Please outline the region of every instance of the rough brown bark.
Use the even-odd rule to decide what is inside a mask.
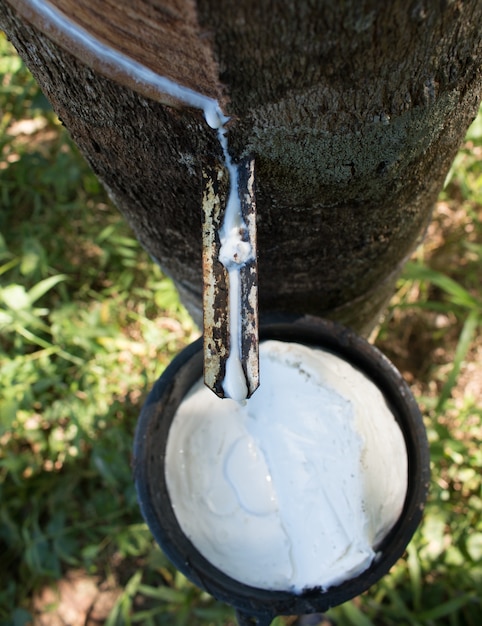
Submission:
[[[223,85],[222,101],[232,118],[229,129],[231,151],[236,158],[252,153],[256,159],[260,302],[262,310],[284,310],[331,316],[364,332],[373,323],[390,294],[400,265],[423,234],[434,202],[467,127],[477,112],[482,81],[480,68],[482,5],[478,0],[423,2],[360,0],[335,1],[285,0],[224,0],[196,0],[198,26],[190,24],[189,37],[200,37],[212,95]],[[221,153],[217,139],[198,110],[162,105],[99,74],[60,47],[20,17],[4,0],[0,0],[0,22],[36,77],[69,131],[144,245],[178,283],[194,305],[201,304],[201,206],[203,166]],[[140,4],[170,7],[193,6],[192,2],[146,1]],[[212,87],[212,59],[217,63],[219,83]]]

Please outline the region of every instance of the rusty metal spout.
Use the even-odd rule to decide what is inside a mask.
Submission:
[[[204,182],[202,207],[203,267],[203,320],[204,342],[204,382],[217,395],[222,398],[227,396],[224,385],[226,374],[226,365],[233,348],[232,341],[239,341],[238,352],[247,391],[246,397],[250,397],[259,385],[258,326],[257,250],[256,245],[256,216],[254,174],[254,160],[248,157],[238,165],[238,191],[242,228],[239,233],[243,241],[249,244],[251,251],[250,258],[239,266],[239,297],[233,300],[239,301],[239,312],[230,311],[233,301],[230,297],[230,289],[238,288],[230,284],[229,271],[220,260],[221,239],[220,234],[230,188],[229,172],[223,164],[217,163],[203,172]],[[232,334],[233,312],[238,316],[240,333],[238,338]]]

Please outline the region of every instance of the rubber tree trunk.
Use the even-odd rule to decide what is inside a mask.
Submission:
[[[478,0],[456,1],[295,0],[146,0],[134,2],[103,2],[101,14],[92,15],[85,1],[56,0],[58,6],[77,12],[75,18],[105,39],[104,27],[118,29],[124,51],[161,74],[219,101],[229,116],[229,145],[234,160],[249,154],[255,157],[258,213],[259,287],[261,311],[281,310],[330,316],[366,333],[390,296],[401,265],[424,233],[433,205],[466,130],[478,110],[481,87],[481,43],[482,3]],[[201,204],[203,168],[221,155],[216,135],[196,108],[173,106],[169,99],[159,102],[112,74],[104,76],[102,65],[73,49],[59,34],[48,33],[24,6],[29,2],[0,0],[0,25],[6,31],[81,150],[146,249],[176,281],[192,311],[199,310],[201,301]],[[121,10],[134,6],[128,21]]]

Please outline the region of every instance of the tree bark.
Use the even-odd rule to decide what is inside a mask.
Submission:
[[[229,116],[229,146],[234,160],[251,154],[255,157],[258,214],[259,290],[261,311],[279,310],[328,316],[367,333],[386,303],[402,264],[424,233],[434,203],[467,128],[478,110],[482,79],[482,3],[477,0],[404,1],[339,0],[223,0],[137,0],[137,13],[145,15],[150,28],[137,25],[124,43],[125,51],[160,73],[219,100]],[[66,43],[30,23],[4,0],[0,0],[0,23],[31,70],[73,138],[147,250],[175,280],[192,311],[200,310],[202,289],[201,226],[202,171],[214,158],[221,159],[219,141],[198,110],[152,99],[152,93],[140,93],[119,76],[105,76],[93,58],[80,59],[65,48]],[[138,45],[145,31],[146,45]],[[156,45],[156,32],[163,34]]]

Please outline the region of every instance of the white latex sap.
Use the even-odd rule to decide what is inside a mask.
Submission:
[[[229,320],[230,350],[223,382],[223,390],[226,397],[238,401],[242,401],[246,399],[248,392],[245,376],[241,364],[241,277],[240,270],[246,263],[252,259],[253,253],[250,243],[243,240],[243,233],[247,228],[242,216],[238,185],[238,170],[231,160],[228,149],[226,134],[221,128],[218,135],[225,157],[225,164],[230,174],[230,190],[221,228],[219,232],[221,246],[219,254],[219,259],[228,272],[229,291],[228,308]]]
[[[223,151],[225,168],[229,171],[230,189],[223,224],[220,230],[221,250],[219,259],[228,271],[229,289],[229,310],[230,350],[223,387],[226,396],[240,401],[246,398],[247,388],[241,364],[240,347],[241,340],[240,297],[240,268],[253,257],[250,245],[242,241],[241,232],[246,226],[242,220],[238,189],[238,171],[229,154],[225,124],[230,120],[222,111],[218,102],[195,91],[158,74],[130,57],[106,44],[80,26],[47,0],[26,0],[50,32],[53,28],[64,34],[67,39],[72,41],[95,57],[105,72],[109,75],[120,69],[132,78],[139,85],[147,85],[159,94],[161,101],[164,94],[188,106],[202,110],[207,124],[212,128],[217,130],[219,141]]]
[[[201,554],[220,570],[238,581],[259,588],[300,592],[305,588],[327,588],[357,575],[369,567],[376,555],[377,546],[397,521],[402,510],[407,489],[407,453],[402,433],[378,388],[359,371],[333,354],[296,344],[271,341],[260,344],[261,385],[255,394],[242,405],[228,399],[219,399],[199,381],[180,406],[172,423],[167,444],[165,469],[168,489],[175,514],[182,529]]]

